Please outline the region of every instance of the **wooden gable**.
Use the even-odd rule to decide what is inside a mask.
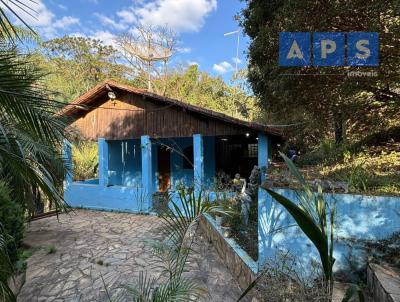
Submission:
[[[89,140],[96,140],[100,137],[111,140],[122,139],[129,139],[138,138],[143,135],[148,135],[152,137],[187,137],[196,134],[201,134],[206,136],[229,135],[239,135],[247,133],[255,133],[256,131],[250,127],[235,124],[188,110],[183,107],[172,104],[158,102],[149,97],[121,90],[113,89],[117,97],[115,101],[111,101],[105,93],[99,96],[87,106],[87,110],[81,110],[73,115],[73,121],[71,126],[78,130],[80,135]]]

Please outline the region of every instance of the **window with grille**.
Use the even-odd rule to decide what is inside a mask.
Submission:
[[[248,157],[252,158],[257,157],[258,153],[258,144],[248,144]]]

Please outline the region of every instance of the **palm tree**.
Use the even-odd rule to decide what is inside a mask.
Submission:
[[[163,222],[162,229],[166,237],[161,241],[146,241],[151,247],[155,256],[158,258],[158,267],[162,267],[162,274],[157,278],[148,276],[146,272],[140,272],[138,281],[133,284],[124,286],[126,293],[113,299],[108,299],[113,302],[123,301],[127,298],[136,302],[175,302],[198,301],[207,297],[207,290],[198,285],[194,280],[185,277],[183,274],[188,269],[186,266],[193,250],[193,246],[196,236],[200,218],[205,214],[219,213],[225,215],[230,215],[225,211],[215,204],[206,202],[208,198],[202,192],[196,193],[183,188],[179,193],[179,201],[171,199],[169,203],[169,208],[161,215]]]
[[[56,114],[63,105],[51,100],[41,82],[44,75],[27,56],[22,55],[18,48],[27,36],[36,35],[26,22],[16,12],[16,8],[28,15],[36,14],[30,6],[36,2],[32,0],[25,1],[17,0],[0,0],[0,180],[6,180],[12,190],[14,200],[21,203],[29,212],[33,213],[35,196],[39,192],[58,207],[65,208],[61,191],[62,183],[66,170],[62,154],[62,148],[67,122],[63,116]],[[7,276],[11,274],[8,256],[2,246],[4,236],[0,233],[0,301],[11,301],[15,299],[7,285]],[[19,29],[10,22],[9,14],[26,25],[26,29]],[[5,9],[9,12],[7,16]]]
[[[24,204],[28,209],[32,209],[32,196],[37,189],[44,193],[50,201],[54,202],[57,207],[65,207],[60,190],[66,170],[62,155],[62,145],[66,134],[65,129],[68,122],[62,115],[54,114],[62,108],[63,104],[50,99],[48,92],[42,84],[43,73],[28,57],[19,53],[18,46],[27,36],[36,35],[26,22],[14,12],[16,6],[33,16],[34,12],[28,5],[34,1],[7,0],[0,0],[0,52],[0,178],[7,178],[9,184],[16,189],[16,199]],[[7,7],[10,12],[27,26],[28,30],[15,27],[10,21],[3,8]]]
[[[12,272],[13,271],[11,262],[7,253],[6,235],[3,229],[3,227],[0,222],[0,301],[16,301],[12,291],[8,286],[8,279]]]

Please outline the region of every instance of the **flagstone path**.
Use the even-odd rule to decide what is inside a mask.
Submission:
[[[46,218],[31,223],[26,234],[25,243],[37,249],[29,259],[25,282],[18,297],[18,302],[31,302],[38,301],[43,302],[108,301],[106,289],[114,297],[122,292],[120,285],[137,282],[140,271],[147,271],[150,276],[158,276],[161,268],[154,268],[155,258],[151,253],[150,248],[144,244],[144,239],[159,239],[161,220],[155,216],[151,216],[83,210],[75,210],[73,213],[59,215],[59,220],[55,217]],[[210,295],[207,301],[236,301],[241,292],[236,282],[221,261],[213,247],[207,241],[203,240],[196,248],[198,252],[194,256],[189,274],[207,289]]]

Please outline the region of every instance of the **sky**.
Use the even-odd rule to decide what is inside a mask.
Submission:
[[[68,1],[58,0],[34,0],[22,0],[35,9],[35,19],[20,12],[30,25],[37,30],[44,39],[49,39],[66,35],[85,36],[102,40],[105,44],[112,44],[114,36],[133,30],[138,24],[168,26],[178,34],[177,52],[173,59],[174,63],[197,64],[201,70],[206,71],[216,76],[221,76],[228,81],[235,69],[235,62],[238,61],[238,67],[243,68],[246,64],[246,57],[245,52],[248,42],[247,38],[240,34],[239,60],[236,60],[237,34],[224,36],[224,33],[235,31],[240,28],[233,17],[244,7],[244,3],[239,0],[72,0]]]

